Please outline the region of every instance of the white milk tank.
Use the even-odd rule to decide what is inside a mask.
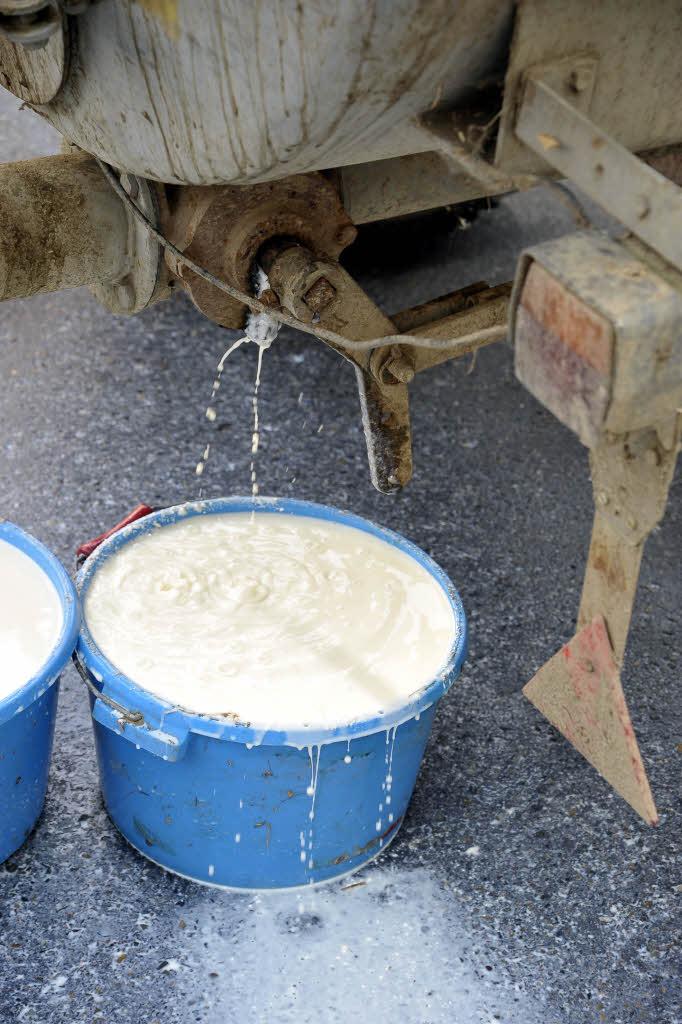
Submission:
[[[0,701],[28,682],[47,660],[59,637],[63,621],[63,613],[57,591],[44,571],[26,554],[5,540],[0,539]]]
[[[447,662],[456,629],[453,610],[443,589],[423,566],[392,545],[352,526],[307,517],[278,514],[227,513],[193,517],[149,532],[124,545],[95,572],[86,594],[84,613],[92,637],[106,657],[133,681],[154,694],[195,713],[233,716],[258,728],[331,727],[369,718],[402,705],[410,694],[432,680]]]

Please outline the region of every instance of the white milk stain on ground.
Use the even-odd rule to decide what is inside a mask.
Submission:
[[[479,947],[470,932],[472,925],[459,918],[456,899],[446,892],[431,871],[419,868],[368,870],[337,884],[309,892],[215,898],[201,909],[195,926],[182,932],[186,945],[175,954],[182,967],[177,977],[178,1024],[223,1024],[237,1020],[273,1024],[340,1024],[351,1019],[383,1024],[522,1024],[529,1018],[543,1019],[518,984],[500,972],[495,960]]]

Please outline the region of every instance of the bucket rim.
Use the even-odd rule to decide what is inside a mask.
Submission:
[[[196,713],[172,703],[145,689],[118,669],[100,650],[91,635],[83,612],[75,654],[100,690],[132,711],[141,711],[147,728],[168,730],[180,739],[191,733],[252,745],[293,746],[302,748],[346,740],[394,728],[423,712],[448,691],[458,676],[468,650],[467,622],[461,600],[452,582],[442,568],[424,551],[399,533],[352,512],[301,499],[233,496],[191,501],[161,509],[128,525],[104,541],[86,560],[77,575],[75,585],[83,608],[88,586],[100,566],[125,544],[139,536],[187,518],[204,515],[247,512],[304,516],[354,527],[385,541],[412,557],[427,570],[444,591],[453,613],[454,635],[446,661],[433,678],[411,694],[403,704],[389,713],[330,727],[303,726],[293,729],[271,729],[225,716]]]
[[[81,623],[80,604],[75,588],[65,569],[55,554],[44,544],[25,529],[6,519],[0,519],[0,540],[6,541],[25,554],[44,571],[57,592],[62,612],[62,622],[58,637],[48,656],[30,679],[21,686],[0,700],[0,726],[16,715],[20,713],[42,695],[55,683],[68,661],[75,647]]]

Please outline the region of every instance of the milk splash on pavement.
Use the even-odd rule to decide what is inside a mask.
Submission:
[[[363,871],[335,884],[311,891],[243,896],[216,893],[194,908],[174,957],[182,968],[174,975],[178,996],[192,1003],[196,1016],[186,1018],[212,1024],[235,1020],[268,1021],[278,1024],[340,1024],[347,1021],[370,1021],[374,1024],[521,1024],[542,1019],[542,1012],[501,968],[493,953],[478,943],[474,924],[435,875],[424,867],[411,870],[386,868]]]

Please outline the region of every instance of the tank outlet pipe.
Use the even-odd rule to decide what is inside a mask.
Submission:
[[[124,204],[114,192],[95,161],[80,154],[62,154],[31,160],[0,164],[0,300],[11,299],[78,286],[98,287],[122,280],[129,271],[129,246],[130,224]]]

